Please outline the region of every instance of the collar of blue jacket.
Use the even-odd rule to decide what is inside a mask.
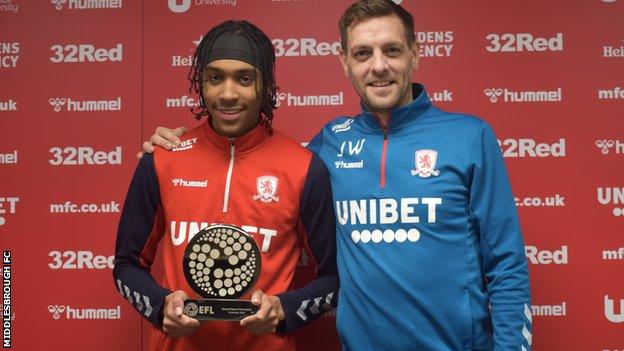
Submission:
[[[398,130],[414,122],[427,112],[432,106],[430,99],[423,85],[419,83],[412,83],[412,91],[413,101],[408,104],[391,110],[389,120],[388,133]],[[360,102],[360,106],[362,112],[360,116],[365,126],[375,130],[383,131],[379,120],[375,115],[368,111],[362,102]]]

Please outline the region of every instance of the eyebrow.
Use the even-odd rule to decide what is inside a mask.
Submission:
[[[253,68],[248,68],[250,69],[245,68],[243,69],[241,69],[234,71],[234,74],[251,74],[255,75],[256,74],[256,70]],[[207,66],[206,65],[205,71],[211,71],[219,73],[223,73],[225,72],[223,69],[215,67]]]
[[[350,48],[350,50],[365,49],[372,48],[373,46],[374,45],[360,44],[356,44]],[[384,43],[381,47],[383,48],[391,46],[402,46],[403,44],[403,42],[399,41],[389,41],[391,42]]]

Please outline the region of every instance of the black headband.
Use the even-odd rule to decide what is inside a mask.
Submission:
[[[224,59],[231,59],[245,62],[259,69],[260,69],[258,60],[254,58],[257,50],[254,50],[247,39],[243,36],[232,34],[223,34],[216,39],[208,55],[207,62],[211,62],[215,60]]]

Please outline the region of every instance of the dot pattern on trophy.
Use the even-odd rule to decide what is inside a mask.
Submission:
[[[251,237],[240,232],[234,228],[223,226],[219,226],[200,231],[191,241],[186,250],[184,263],[188,281],[192,288],[203,297],[230,298],[236,298],[244,294],[255,282],[255,277],[259,276],[260,270],[260,253]]]

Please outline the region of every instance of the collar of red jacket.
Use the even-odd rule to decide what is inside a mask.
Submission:
[[[225,137],[217,133],[212,127],[208,119],[204,124],[204,133],[209,144],[223,153],[230,154],[232,145],[234,145],[237,154],[251,150],[261,145],[270,136],[268,127],[260,123],[254,129],[242,136],[234,138]]]

